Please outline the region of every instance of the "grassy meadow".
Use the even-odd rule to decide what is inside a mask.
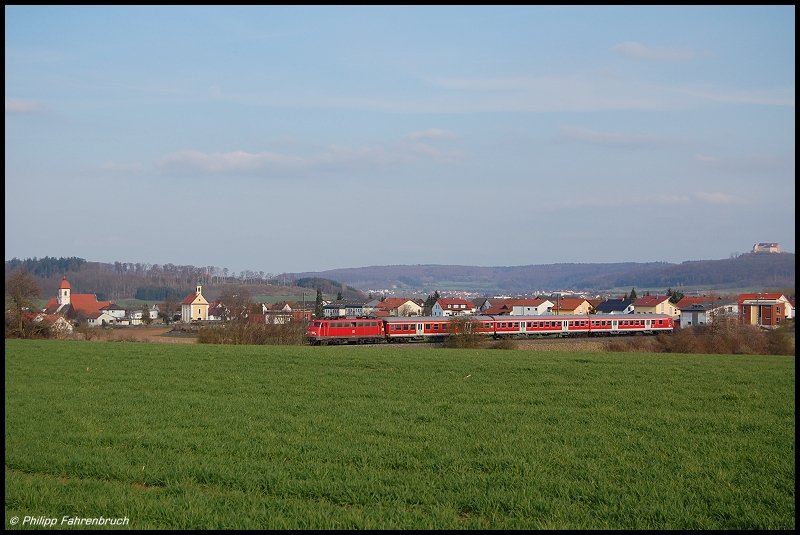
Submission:
[[[345,347],[189,345],[6,339],[5,346],[5,529],[34,527],[11,519],[79,517],[129,518],[128,529],[791,529],[795,526],[795,357],[624,353],[586,353],[452,349],[407,346]]]

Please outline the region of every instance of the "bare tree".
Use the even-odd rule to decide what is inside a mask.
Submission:
[[[219,300],[223,303],[229,312],[229,320],[234,321],[240,320],[243,321],[247,319],[248,315],[251,311],[250,306],[252,303],[249,289],[244,285],[239,287],[227,288],[225,292],[221,295]]]
[[[6,281],[6,293],[12,301],[11,319],[14,324],[17,331],[17,336],[24,338],[26,335],[24,321],[24,311],[34,308],[34,300],[40,296],[41,290],[34,276],[27,271],[19,270],[10,274]]]

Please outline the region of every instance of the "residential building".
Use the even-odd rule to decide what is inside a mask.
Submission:
[[[771,300],[782,303],[783,305],[783,315],[784,319],[790,319],[795,318],[795,306],[791,299],[780,293],[745,293],[739,295],[738,302],[740,306],[747,301],[749,304],[765,302]]]
[[[383,313],[375,315],[382,315],[399,317],[404,316],[421,316],[423,308],[421,304],[411,299],[403,298],[387,298],[382,301],[378,302],[375,307],[375,311],[382,311]]]
[[[480,314],[491,315],[511,315],[518,316],[539,315],[551,313],[555,304],[549,300],[541,298],[496,298],[491,300],[492,306],[479,312]]]
[[[439,298],[434,304],[431,311],[432,316],[449,316],[475,314],[477,310],[476,305],[470,301],[458,298]]]
[[[687,327],[707,325],[720,318],[726,318],[737,319],[738,315],[738,304],[734,301],[730,301],[719,299],[712,299],[705,302],[687,302],[679,309],[680,315],[676,324],[682,328]],[[683,303],[683,298],[678,304]]]
[[[325,318],[348,317],[364,317],[366,303],[359,302],[335,301],[323,306],[323,315]]]
[[[786,321],[786,319],[794,317],[794,308],[788,299],[783,294],[741,294],[738,299],[739,313],[739,319],[741,323],[759,326],[769,328],[776,328]]]
[[[552,307],[552,313],[556,315],[569,315],[573,314],[582,315],[588,315],[592,309],[592,306],[588,300],[582,298],[564,297],[560,297],[556,302],[555,306]]]
[[[670,301],[670,296],[665,295],[661,296],[644,296],[633,301],[634,313],[639,314],[666,314],[671,316],[676,320],[680,317],[681,311],[676,305]]]
[[[601,303],[596,306],[596,312],[599,314],[628,314],[633,313],[635,309],[633,301],[626,299],[609,299]]]
[[[314,303],[306,303],[304,308],[302,303],[283,301],[272,305],[262,304],[262,310],[264,315],[264,319],[267,324],[287,324],[293,321],[311,321],[314,311]]]

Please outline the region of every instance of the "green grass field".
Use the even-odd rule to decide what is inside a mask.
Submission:
[[[795,357],[788,357],[457,350],[410,347],[319,347],[231,346],[5,340],[6,404],[5,500],[6,530],[33,527],[23,518],[128,518],[128,529],[791,529],[795,528]]]

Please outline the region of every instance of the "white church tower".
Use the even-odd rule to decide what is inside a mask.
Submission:
[[[70,303],[70,297],[71,287],[65,276],[64,276],[59,286],[57,298],[57,301],[60,306],[69,305]]]

